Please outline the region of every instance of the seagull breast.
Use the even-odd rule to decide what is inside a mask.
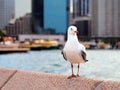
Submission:
[[[84,51],[85,51],[84,46],[77,42],[73,41],[71,41],[73,42],[70,41],[66,42],[66,44],[63,50],[64,53],[67,60],[71,63],[77,64],[80,63],[84,63],[83,56],[82,58],[81,52]]]

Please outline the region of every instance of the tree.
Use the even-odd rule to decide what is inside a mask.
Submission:
[[[0,29],[0,37],[2,37],[6,36],[4,32]]]

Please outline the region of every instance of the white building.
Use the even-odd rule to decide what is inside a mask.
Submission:
[[[119,10],[120,6],[120,0],[93,0],[92,4],[93,2],[92,9],[93,7],[92,12],[92,30],[91,35],[94,37],[120,37],[120,8]]]
[[[5,27],[9,22],[13,17],[14,19],[15,9],[15,1],[13,0],[0,0],[0,27],[1,29]]]
[[[7,35],[10,36],[15,36],[21,34],[31,34],[32,33],[31,26],[31,14],[27,13],[27,14],[22,17],[21,17],[17,19],[11,19],[9,23],[4,29]]]

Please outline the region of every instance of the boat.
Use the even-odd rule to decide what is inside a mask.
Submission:
[[[0,42],[0,54],[9,53],[23,52],[26,52],[30,50],[29,48],[25,48],[20,45],[20,43],[14,43],[12,38],[9,37],[8,40],[6,36],[3,40],[3,41]]]
[[[48,49],[55,49],[59,47],[58,42],[58,41],[50,39],[45,39],[47,40],[39,39],[41,40],[36,40],[28,41],[24,42],[22,46],[28,48],[32,49],[30,50],[35,50]]]
[[[25,52],[29,51],[29,48],[25,48],[19,47],[16,45],[1,45],[0,43],[0,54],[8,53],[12,53]],[[16,48],[16,46],[17,46],[17,47]]]

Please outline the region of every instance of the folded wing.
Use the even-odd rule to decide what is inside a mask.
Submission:
[[[62,54],[64,59],[67,60],[66,53],[63,49],[61,53]]]
[[[89,60],[86,60],[86,54],[82,49],[81,51],[81,55],[84,61],[87,62]]]

